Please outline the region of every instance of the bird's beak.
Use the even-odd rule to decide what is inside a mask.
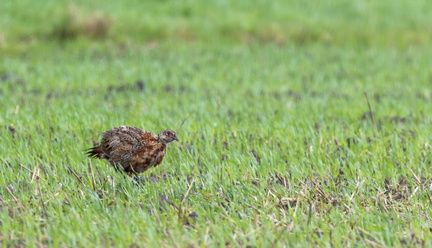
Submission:
[[[176,137],[178,136],[174,136],[174,140],[178,141],[180,140]]]

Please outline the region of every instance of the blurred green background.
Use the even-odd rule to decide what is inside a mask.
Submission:
[[[418,46],[427,45],[431,38],[430,1],[423,0],[413,1],[392,1],[388,0],[374,1],[320,1],[316,0],[306,1],[202,1],[198,0],[182,1],[127,1],[123,2],[89,1],[59,1],[49,0],[39,3],[24,0],[16,1],[4,0],[1,5],[0,27],[2,47],[28,42],[38,43],[55,39],[66,40],[82,37],[110,40],[117,42],[146,42],[166,40],[185,41],[204,41],[257,42],[283,44],[300,44],[319,43],[342,46],[359,46],[376,45],[400,47],[414,45]]]
[[[58,1],[2,0],[0,4],[0,183],[0,245],[6,247],[357,247],[432,247],[431,191],[432,71],[432,2],[424,0],[408,1],[347,1],[343,0],[213,1]],[[99,141],[102,131],[121,125],[136,126],[155,133],[167,128],[175,130],[181,141],[169,145],[167,155],[161,165],[143,174],[143,183],[136,185],[103,161],[87,159],[83,151]]]

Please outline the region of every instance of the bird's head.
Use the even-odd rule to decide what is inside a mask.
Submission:
[[[165,145],[175,140],[178,141],[179,139],[177,137],[175,132],[171,130],[168,129],[163,131],[159,134],[159,141]]]

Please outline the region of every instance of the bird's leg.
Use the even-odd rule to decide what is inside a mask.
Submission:
[[[136,181],[140,181],[143,179],[141,177],[135,174],[133,177],[133,180]]]
[[[136,185],[138,185],[141,181],[142,183],[142,178],[140,176],[139,177],[137,173],[133,172],[129,172],[128,174],[131,178],[132,176],[132,182]]]

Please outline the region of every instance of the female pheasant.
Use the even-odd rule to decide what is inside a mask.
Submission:
[[[115,168],[119,169],[123,168],[125,172],[129,175],[141,173],[161,163],[166,153],[166,148],[167,144],[175,140],[178,141],[178,139],[175,132],[171,130],[164,130],[158,135],[156,135],[135,127],[121,126],[104,132],[100,145],[89,149],[86,154],[90,157],[108,160]]]

